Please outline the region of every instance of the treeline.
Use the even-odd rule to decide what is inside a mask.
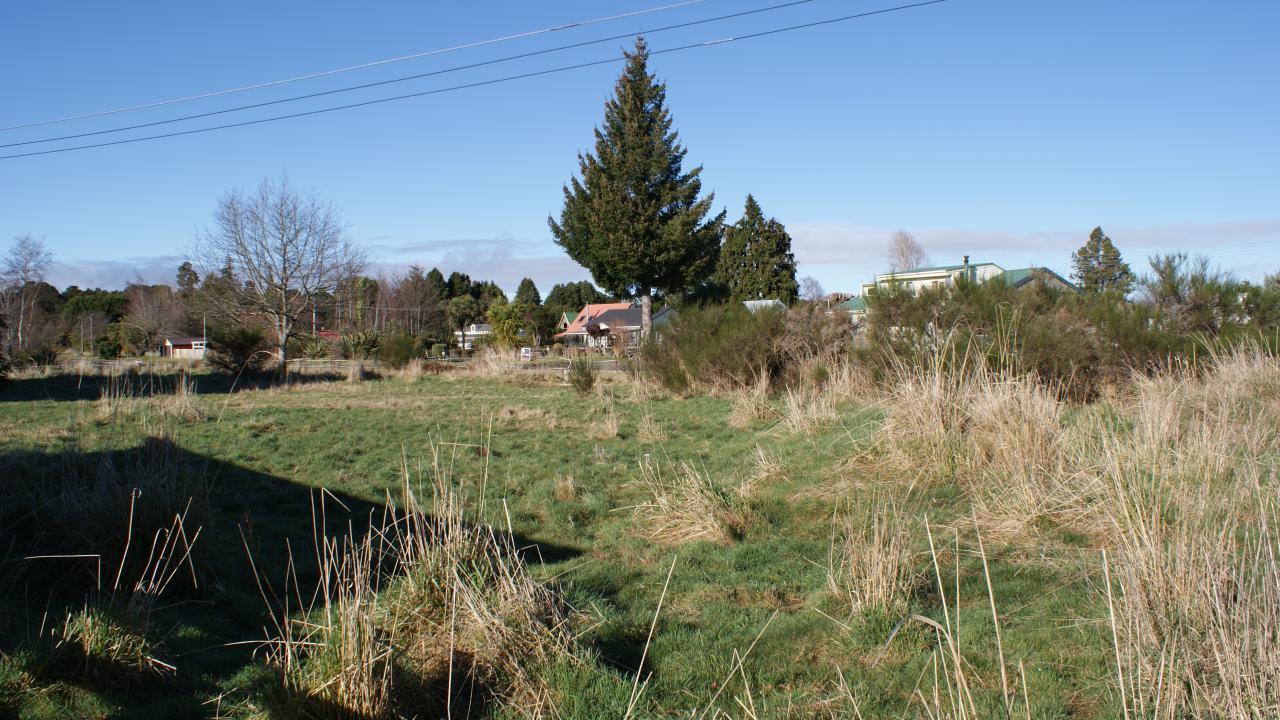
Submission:
[[[39,240],[26,236],[17,239],[5,259],[0,286],[0,349],[5,366],[46,365],[55,362],[62,351],[72,350],[105,359],[159,352],[166,338],[208,336],[215,351],[210,359],[239,367],[257,364],[246,359],[267,349],[273,339],[268,324],[224,300],[238,281],[228,269],[202,276],[191,262],[181,263],[172,285],[132,283],[122,290],[84,289],[72,285],[60,291],[44,279],[52,258]],[[340,283],[333,292],[316,292],[297,315],[301,327],[288,340],[295,356],[374,357],[387,348],[398,357],[408,352],[418,356],[432,348],[457,345],[454,331],[472,323],[504,322],[509,335],[527,342],[548,342],[562,313],[574,316],[584,304],[612,301],[587,281],[555,285],[544,299],[532,279],[524,278],[511,301],[494,281],[476,280],[457,270],[446,276],[437,268],[426,270],[414,264],[402,276],[377,278],[361,275]]]

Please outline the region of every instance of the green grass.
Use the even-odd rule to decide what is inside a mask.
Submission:
[[[589,667],[567,665],[546,671],[565,718],[622,714],[669,569],[675,563],[644,669],[649,676],[639,715],[684,718],[712,701],[732,716],[746,716],[739,699],[762,718],[853,716],[837,679],[843,675],[865,718],[913,716],[912,692],[931,687],[934,631],[910,622],[885,646],[899,618],[874,615],[845,617],[826,591],[826,566],[833,508],[867,501],[875,484],[906,488],[906,479],[880,477],[847,461],[881,416],[864,408],[844,407],[839,422],[812,434],[790,434],[766,421],[744,429],[730,427],[728,400],[704,397],[633,402],[629,384],[603,381],[619,425],[616,437],[598,437],[608,401],[558,385],[428,376],[421,379],[318,383],[292,389],[224,393],[225,381],[200,376],[198,402],[208,419],[185,421],[160,417],[98,418],[95,388],[74,389],[75,378],[27,380],[0,389],[6,477],[42,477],[55,483],[68,454],[119,453],[165,432],[190,462],[207,461],[214,491],[197,561],[205,580],[199,589],[184,589],[154,612],[146,631],[177,670],[175,677],[134,684],[105,683],[48,670],[46,643],[35,630],[56,593],[32,596],[32,590],[48,573],[0,585],[7,611],[0,614],[0,700],[24,717],[140,717],[253,715],[266,672],[244,642],[260,639],[267,619],[243,546],[249,546],[263,575],[278,583],[284,572],[287,540],[298,558],[312,553],[312,488],[325,488],[359,518],[398,492],[405,463],[415,478],[438,451],[460,491],[490,524],[515,532],[536,575],[554,586],[584,617],[577,642],[597,657]],[[1024,666],[1035,718],[1110,717],[1119,709],[1110,689],[1110,639],[1104,605],[1092,587],[1100,568],[1097,557],[1077,540],[1046,534],[1035,546],[987,544],[1008,662]],[[671,469],[686,461],[716,481],[732,484],[753,473],[755,447],[764,446],[783,467],[782,477],[764,480],[750,501],[752,522],[728,544],[694,543],[674,547],[648,540],[632,508],[647,498],[636,482],[645,459]],[[957,532],[960,641],[979,684],[973,689],[980,709],[1002,713],[991,616],[965,493],[942,481],[904,499],[921,570],[930,567],[922,521],[927,516],[944,551],[940,559],[948,599],[955,603]],[[910,600],[911,611],[942,621],[932,569]],[[638,431],[647,413],[666,438],[647,442]],[[570,475],[575,483],[572,498],[556,493],[556,480]],[[0,555],[0,573],[27,561]],[[60,588],[89,589],[80,575]],[[739,671],[732,663],[751,648]]]

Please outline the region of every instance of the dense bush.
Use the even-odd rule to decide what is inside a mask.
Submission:
[[[20,359],[23,364],[28,364],[33,366],[42,367],[52,365],[58,361],[59,353],[58,349],[50,345],[43,344],[25,351]]]
[[[698,386],[720,388],[744,387],[755,384],[762,375],[776,380],[784,378],[789,361],[807,352],[808,345],[822,345],[821,339],[804,340],[805,347],[788,347],[803,331],[799,329],[813,320],[809,317],[796,321],[797,333],[788,333],[789,313],[777,309],[751,313],[737,302],[700,308],[688,308],[663,329],[660,341],[647,343],[643,350],[644,365],[647,372],[669,390],[680,394]]]
[[[396,369],[405,367],[411,360],[422,357],[424,353],[424,339],[407,333],[388,333],[381,336],[378,341],[378,357],[381,362],[388,367]]]
[[[94,349],[95,353],[100,359],[109,360],[113,360],[117,358],[121,355],[121,348],[118,341],[105,335],[98,338],[94,344]]]
[[[1280,326],[1280,292],[1232,280],[1201,262],[1187,264],[1184,255],[1152,259],[1154,273],[1142,281],[1142,300],[1133,302],[1112,293],[1076,294],[1037,281],[1018,289],[999,282],[959,282],[954,288],[936,287],[915,294],[898,287],[883,287],[869,293],[865,331],[858,344],[859,362],[883,372],[894,366],[915,366],[937,357],[963,363],[981,354],[991,368],[1034,374],[1067,396],[1089,400],[1108,385],[1124,381],[1133,371],[1148,372],[1176,361],[1199,362],[1221,347],[1249,339],[1262,342]]]
[[[371,359],[375,357],[378,351],[378,343],[379,339],[376,333],[366,330],[358,330],[344,334],[339,341],[339,348],[341,356],[345,359]]]
[[[290,336],[288,351],[290,358],[323,359],[331,357],[333,353],[333,349],[327,341],[317,335],[298,334]]]
[[[258,328],[243,326],[209,328],[208,344],[204,360],[213,368],[233,373],[239,373],[243,371],[255,371],[261,369],[270,356],[264,332]]]

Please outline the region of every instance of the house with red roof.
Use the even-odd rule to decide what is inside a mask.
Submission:
[[[621,341],[623,347],[636,347],[640,344],[641,309],[630,302],[587,304],[570,322],[567,318],[567,312],[561,319],[563,330],[554,336],[555,340],[572,347],[608,348]],[[652,324],[657,327],[669,320],[674,311],[668,306],[653,313]]]

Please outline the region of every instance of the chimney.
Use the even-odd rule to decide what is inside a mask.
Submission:
[[[971,274],[972,272],[970,265],[970,255],[963,255],[963,275],[966,281],[971,281],[974,279]]]

